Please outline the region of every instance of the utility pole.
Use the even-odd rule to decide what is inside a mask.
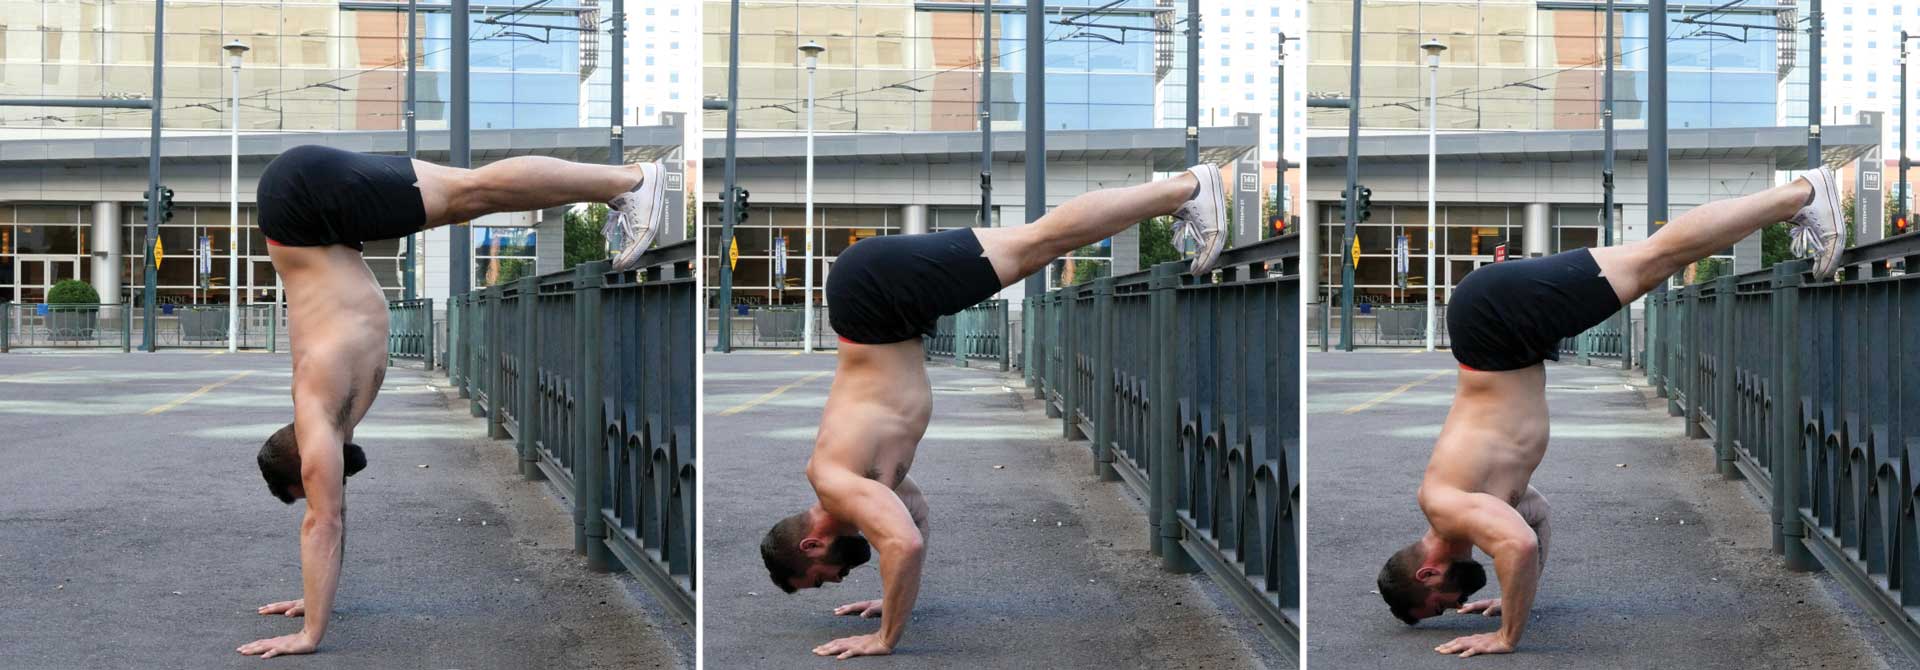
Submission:
[[[1602,177],[1603,181],[1603,246],[1613,246],[1615,242],[1614,194],[1615,184],[1614,85],[1614,72],[1616,53],[1614,0],[1607,0],[1605,20],[1605,58],[1603,92],[1603,123],[1604,145]],[[1620,334],[1622,367],[1631,371],[1633,358],[1631,306],[1617,312],[1616,323]]]
[[[1349,82],[1347,152],[1347,184],[1344,207],[1344,236],[1339,252],[1342,262],[1341,317],[1341,349],[1349,352],[1354,350],[1353,332],[1354,264],[1358,261],[1351,252],[1357,241],[1358,191],[1357,181],[1359,168],[1358,141],[1359,116],[1361,108],[1361,52],[1362,0],[1352,0],[1352,26]]]
[[[1823,19],[1822,0],[1810,0],[1810,37],[1809,60],[1811,69],[1809,81],[1808,114],[1808,144],[1807,169],[1816,170],[1822,166],[1820,129]]]
[[[982,140],[980,185],[981,199],[978,227],[983,228],[992,227],[991,204],[992,178],[991,79],[993,54],[992,43],[993,25],[992,0],[982,0],[982,30],[979,120]]]
[[[623,131],[624,127],[625,37],[625,27],[624,0],[611,0],[612,65],[610,95],[610,128],[608,161],[610,165],[624,165],[624,144]],[[683,219],[671,223],[677,225],[685,224]]]
[[[156,308],[157,292],[156,288],[158,259],[161,186],[160,181],[160,168],[162,123],[164,56],[164,1],[156,1],[154,11],[154,48],[152,70],[151,116],[149,170],[149,196],[147,204],[145,266],[143,296],[143,351],[155,352]]]
[[[1186,79],[1187,88],[1186,115],[1185,161],[1188,167],[1199,163],[1199,144],[1198,135],[1199,113],[1199,64],[1200,0],[1188,0],[1188,18],[1185,35],[1187,44]]]
[[[416,97],[417,53],[417,0],[408,0],[408,32],[405,106],[404,119],[409,159],[417,159]],[[416,245],[417,233],[407,235],[405,245],[405,270],[403,280],[403,299],[412,300],[417,297],[416,286],[417,258]]]
[[[1900,184],[1897,199],[1895,220],[1905,220],[1907,213],[1908,171],[1910,166],[1907,151],[1908,142],[1907,133],[1908,114],[1907,109],[1907,42],[1910,38],[1907,32],[1902,29],[1899,56],[1901,67],[1899,93],[1900,100],[1899,111],[1900,118],[1899,127],[1899,158]]]
[[[451,0],[451,69],[449,121],[449,165],[461,168],[471,168],[470,141],[470,55],[469,43],[470,11],[469,0]],[[462,296],[471,290],[471,255],[472,251],[470,222],[458,222],[449,227],[450,249],[450,296]]]
[[[1045,175],[1045,135],[1047,130],[1045,122],[1045,39],[1047,24],[1045,17],[1045,0],[1028,0],[1026,11],[1026,32],[1027,38],[1026,64],[1025,155],[1025,217],[1030,224],[1046,214]],[[1029,276],[1025,281],[1025,297],[1034,298],[1044,294],[1046,282],[1045,273],[1041,272]]]
[[[722,231],[719,250],[719,293],[716,299],[719,315],[716,350],[722,353],[731,352],[732,287],[733,283],[730,250],[734,242],[734,225],[738,216],[736,198],[736,151],[738,102],[739,26],[740,0],[731,0],[728,48],[727,101],[722,202]]]
[[[1288,164],[1285,156],[1286,142],[1286,97],[1285,74],[1286,43],[1298,38],[1288,38],[1285,32],[1277,33],[1278,58],[1276,68],[1277,79],[1275,124],[1276,128],[1276,170],[1274,192],[1275,211],[1284,223],[1289,212],[1291,203],[1285,199],[1285,175],[1288,170]],[[1263,227],[1262,240],[1271,233],[1271,224]]]

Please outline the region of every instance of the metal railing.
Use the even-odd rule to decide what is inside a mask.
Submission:
[[[434,365],[433,354],[434,350],[435,324],[432,299],[389,300],[389,358],[421,361],[430,371]]]
[[[550,480],[573,506],[575,547],[597,569],[628,569],[686,621],[693,621],[695,600],[696,500],[695,375],[697,308],[693,269],[695,244],[687,242],[648,251],[637,270],[614,273],[603,260],[458,296],[449,301],[449,378],[470,401],[474,415],[486,418],[490,436],[514,440],[525,478]]]
[[[1620,326],[1622,319],[1618,313],[1608,320],[1591,328],[1579,335],[1562,339],[1558,349],[1563,361],[1590,364],[1593,358],[1611,359],[1617,361],[1622,358],[1625,342]]]
[[[764,348],[803,349],[804,333],[803,310],[798,306],[759,306],[737,305],[724,316],[731,320],[731,344],[733,348]],[[814,307],[814,349],[836,349],[838,344],[837,334],[833,331],[828,319],[828,310],[824,304]],[[706,344],[710,347],[718,346],[718,325],[722,315],[718,310],[708,309],[706,313]]]
[[[1809,279],[1806,260],[1648,295],[1645,368],[1650,382],[1693,437],[1711,439],[1722,475],[1748,479],[1770,509],[1773,547],[1793,569],[1826,569],[1893,632],[1892,638],[1912,657],[1920,660],[1920,590],[1905,583],[1920,578],[1920,522],[1916,522],[1920,418],[1910,407],[1920,396],[1920,348],[1902,340],[1920,325],[1920,275],[1907,273],[1920,265],[1920,236],[1906,235],[1846,250],[1843,281]]]
[[[144,327],[139,307],[122,304],[44,304],[0,303],[0,353],[16,348],[116,348],[131,352],[134,342],[144,340]],[[229,342],[229,307],[222,305],[166,305],[155,318],[155,348],[226,348]],[[286,349],[285,311],[269,304],[239,306],[238,330],[233,333],[238,348],[277,351]]]
[[[956,366],[967,367],[970,361],[984,361],[997,362],[1001,371],[1010,370],[1010,357],[1008,343],[1008,302],[1003,299],[989,299],[955,314],[940,317],[935,332],[923,338],[925,353],[929,360],[940,358],[951,359]]]
[[[1356,310],[1354,322],[1354,347],[1423,347],[1425,343],[1425,326],[1426,310],[1423,305],[1374,304],[1363,310]],[[1340,347],[1341,322],[1332,301],[1323,301],[1309,306],[1308,341],[1306,346],[1318,348],[1327,341],[1328,333],[1332,333],[1330,347]],[[1435,347],[1440,348],[1450,347],[1450,338],[1446,320],[1446,304],[1437,304],[1435,316]]]
[[[1099,477],[1124,482],[1147,502],[1153,552],[1172,570],[1205,569],[1287,654],[1298,655],[1300,525],[1299,430],[1300,337],[1298,237],[1289,235],[1225,251],[1215,276],[1185,275],[1186,262],[1164,263],[1149,270],[1059,289],[1025,301],[1026,380],[1070,439],[1090,439]]]

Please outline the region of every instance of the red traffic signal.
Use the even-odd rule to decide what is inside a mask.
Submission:
[[[1906,234],[1909,230],[1909,223],[1907,218],[1903,216],[1895,217],[1894,224],[1894,235]]]
[[[1275,215],[1270,217],[1270,225],[1274,236],[1282,236],[1286,234],[1286,222],[1284,216]]]

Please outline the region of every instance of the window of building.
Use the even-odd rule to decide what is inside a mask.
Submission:
[[[535,274],[536,231],[531,228],[480,226],[473,226],[470,231],[473,242],[473,285],[478,286],[493,286],[513,281],[522,277]]]

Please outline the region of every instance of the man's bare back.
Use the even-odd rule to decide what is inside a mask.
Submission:
[[[1544,389],[1545,373],[1544,365],[1508,372],[1460,371],[1454,402],[1439,436],[1423,481],[1423,487],[1443,487],[1492,495],[1514,504],[1526,492],[1532,474],[1545,455],[1550,430]]]

